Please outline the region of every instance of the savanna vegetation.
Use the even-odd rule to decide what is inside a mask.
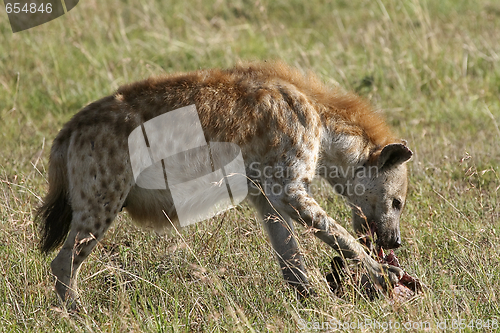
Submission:
[[[63,17],[29,30],[13,34],[3,8],[0,13],[0,331],[13,332],[135,332],[320,331],[335,330],[335,324],[350,324],[353,331],[422,331],[426,328],[430,331],[496,331],[500,324],[500,42],[500,3],[493,0],[359,0],[315,0],[151,1],[85,0]],[[80,271],[81,307],[78,313],[65,312],[53,290],[54,280],[48,267],[53,255],[44,256],[37,251],[38,234],[32,215],[46,193],[49,147],[57,132],[83,105],[114,92],[122,84],[157,74],[211,67],[229,67],[240,61],[280,59],[306,72],[313,71],[326,83],[355,91],[377,107],[401,138],[405,138],[415,154],[410,166],[410,190],[401,224],[404,246],[396,251],[403,267],[425,284],[425,293],[403,304],[384,297],[368,302],[354,290],[341,299],[331,295],[325,280],[334,252],[301,227],[298,232],[316,295],[301,303],[282,280],[273,253],[254,211],[245,204],[207,221],[190,226],[167,238],[135,227],[125,213],[121,215]],[[350,209],[324,183],[316,198],[331,215],[350,230]],[[365,324],[381,325],[375,330]]]

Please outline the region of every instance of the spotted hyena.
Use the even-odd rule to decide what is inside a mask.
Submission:
[[[61,249],[50,265],[57,280],[56,291],[63,300],[75,300],[77,271],[123,207],[140,224],[160,229],[177,222],[177,214],[169,190],[147,190],[135,184],[126,140],[134,129],[163,113],[190,105],[195,105],[207,141],[231,142],[239,146],[245,163],[249,189],[248,199],[260,213],[285,279],[303,294],[308,292],[308,279],[293,231],[293,220],[310,227],[316,236],[346,258],[357,259],[363,263],[374,281],[386,288],[398,280],[402,272],[398,268],[377,263],[359,242],[321,208],[313,197],[310,185],[315,176],[323,177],[351,204],[353,211],[353,225],[357,236],[376,234],[378,244],[385,248],[395,248],[401,245],[399,221],[407,193],[407,168],[405,164],[413,155],[404,143],[393,136],[381,117],[363,100],[354,94],[327,87],[312,75],[305,75],[281,63],[264,63],[237,66],[227,70],[214,69],[160,76],[123,86],[114,94],[92,103],[76,114],[58,134],[52,145],[48,175],[49,191],[38,213],[42,231],[41,250],[46,253],[62,245]]]

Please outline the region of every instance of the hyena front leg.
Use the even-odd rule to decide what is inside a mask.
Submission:
[[[264,226],[268,234],[284,277],[285,281],[295,288],[301,297],[309,295],[309,283],[306,274],[301,253],[300,253],[297,242],[294,235],[294,228],[292,219],[284,212],[278,212],[275,208],[271,206],[267,198],[261,194],[251,198],[252,203],[255,205],[263,221]]]
[[[284,192],[284,196],[276,202],[283,205],[281,209],[294,219],[302,222],[313,229],[314,234],[320,239],[341,254],[345,259],[353,259],[361,261],[367,269],[373,281],[385,289],[388,289],[387,281],[392,285],[396,284],[401,277],[403,272],[397,267],[386,265],[381,265],[367,254],[360,243],[340,225],[331,218],[326,213],[310,195],[307,191],[304,183],[295,182],[288,185],[288,190]]]

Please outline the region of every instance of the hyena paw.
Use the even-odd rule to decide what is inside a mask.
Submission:
[[[369,265],[368,270],[369,274],[373,283],[377,285],[385,291],[387,291],[397,285],[403,276],[404,275],[404,271],[398,267],[386,264],[380,264],[375,262],[373,266]]]
[[[390,284],[392,285],[390,286],[394,286],[399,283],[404,274],[404,272],[401,268],[394,266],[386,264],[382,264],[382,265],[384,272],[384,276],[387,276]]]
[[[58,280],[55,285],[55,289],[62,303],[63,307],[64,307],[70,312],[78,312],[79,310],[78,304],[79,296],[77,292],[73,289],[72,288],[68,288],[66,284],[62,283]]]

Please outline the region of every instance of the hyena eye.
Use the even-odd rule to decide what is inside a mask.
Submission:
[[[402,206],[402,202],[398,199],[393,199],[392,203],[392,207],[396,210],[401,210]]]

